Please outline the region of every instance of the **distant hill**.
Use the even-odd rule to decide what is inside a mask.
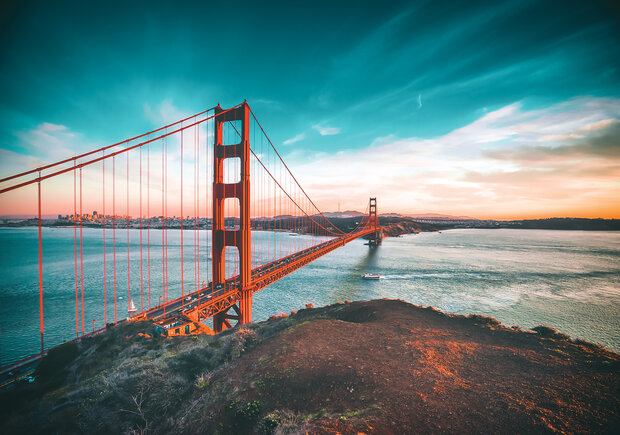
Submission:
[[[466,216],[456,216],[443,214],[431,213],[425,213],[423,214],[419,214],[411,215],[407,216],[413,218],[431,219],[454,220],[478,220],[477,218]]]
[[[444,214],[432,213],[417,214],[411,215],[406,215],[398,213],[380,213],[379,216],[383,218],[397,218],[430,219],[453,220],[477,220],[479,219],[467,216],[457,216]],[[323,214],[328,218],[347,218],[364,216],[365,214],[358,211],[353,211],[338,212],[328,212]]]
[[[518,220],[505,222],[500,223],[502,227],[530,229],[549,229],[572,230],[587,230],[610,231],[616,231],[620,230],[620,219],[598,219],[576,218],[548,218],[546,219]]]
[[[24,219],[29,219],[38,218],[38,215],[32,214],[8,214],[4,215],[0,215],[0,219],[13,219],[17,220]],[[58,215],[56,214],[42,214],[42,219],[56,219]]]
[[[336,212],[327,212],[323,213],[325,217],[330,218],[348,218],[364,216],[364,213],[358,212],[359,211],[348,210],[350,211]]]

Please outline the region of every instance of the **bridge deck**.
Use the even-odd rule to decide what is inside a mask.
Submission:
[[[230,307],[241,299],[240,277],[237,275],[228,279],[224,283],[214,287],[212,282],[198,290],[187,294],[183,297],[175,299],[137,315],[129,320],[151,320],[157,323],[176,326],[174,320],[180,324],[190,322],[201,322]],[[254,293],[324,255],[354,240],[375,232],[374,228],[366,228],[361,231],[351,234],[346,234],[341,237],[337,237],[253,269],[251,274],[252,278],[251,288]]]

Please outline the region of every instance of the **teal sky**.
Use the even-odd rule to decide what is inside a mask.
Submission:
[[[501,176],[512,173],[521,183],[530,171],[558,173],[550,182],[558,191],[569,162],[538,168],[513,155],[543,146],[542,152],[565,156],[581,144],[578,161],[583,161],[585,140],[599,162],[579,176],[605,167],[606,180],[583,179],[581,202],[575,203],[574,192],[556,196],[527,194],[528,186],[511,194],[525,202],[513,205],[528,213],[507,209],[505,216],[585,215],[591,201],[610,205],[599,214],[610,218],[619,211],[617,178],[620,154],[616,133],[620,108],[620,11],[610,1],[517,1],[500,2],[274,2],[8,2],[0,12],[0,143],[4,162],[0,167],[3,176],[43,161],[64,157],[39,141],[41,131],[63,131],[68,141],[61,150],[83,151],[147,131],[179,115],[196,113],[220,102],[224,108],[247,99],[279,149],[328,210],[336,198],[321,194],[321,183],[314,179],[310,163],[319,161],[334,166],[342,156],[369,162],[357,176],[379,171],[368,183],[381,191],[397,190],[395,174],[402,174],[402,183],[427,183],[425,190],[437,188],[432,200],[419,193],[406,198],[384,194],[386,209],[404,212],[444,212],[503,217],[497,211],[498,201],[510,193],[497,187]],[[384,159],[367,158],[382,149],[387,154],[424,154],[424,161],[444,166],[448,155],[472,164],[450,166],[430,177],[422,168],[406,164],[395,169]],[[495,135],[488,141],[459,142],[453,135],[481,125]],[[601,136],[607,145],[603,154],[590,142]],[[547,116],[559,129],[533,125]],[[456,203],[464,197],[479,204],[468,208]],[[524,123],[531,128],[535,137],[522,134]],[[351,189],[352,206],[362,193]],[[495,134],[501,128],[511,129],[511,135]]]

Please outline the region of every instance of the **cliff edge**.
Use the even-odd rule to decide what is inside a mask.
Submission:
[[[1,433],[45,432],[138,433],[370,433],[391,434],[426,432],[618,432],[620,403],[620,356],[596,345],[573,339],[544,326],[528,331],[502,325],[494,319],[477,315],[457,316],[395,300],[376,300],[339,304],[312,309],[211,336],[169,338],[153,335],[153,324],[139,323],[114,327],[99,336],[54,348],[36,369],[34,382],[18,385],[13,391],[1,393]]]

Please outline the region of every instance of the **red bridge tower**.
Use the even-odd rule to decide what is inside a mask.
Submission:
[[[378,217],[377,210],[376,197],[370,198],[369,211],[369,224],[373,226],[375,231],[369,235],[369,246],[377,246],[381,244],[382,239],[382,235]]]
[[[232,326],[228,319],[235,319],[241,324],[251,323],[252,319],[251,245],[250,212],[250,159],[249,120],[250,110],[248,105],[245,101],[241,106],[219,115],[223,110],[219,105],[215,108],[214,129],[214,172],[213,195],[212,248],[213,286],[225,285],[225,272],[226,268],[225,253],[227,246],[237,247],[240,267],[240,286],[242,295],[239,303],[232,306],[233,314],[228,310],[217,313],[214,317],[214,329],[216,333]],[[231,230],[225,228],[225,222],[224,203],[227,198],[236,198],[239,202],[239,228]],[[241,121],[241,139],[240,143],[229,145],[223,145],[223,124],[229,121]],[[224,183],[224,160],[228,158],[240,158],[240,177],[238,183]]]

